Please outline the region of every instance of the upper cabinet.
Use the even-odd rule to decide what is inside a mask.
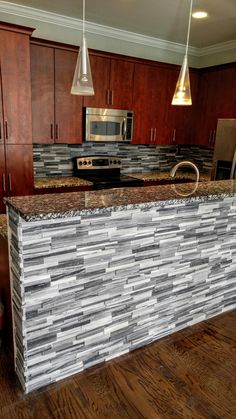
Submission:
[[[167,93],[165,128],[165,133],[163,141],[164,144],[190,144],[192,141],[192,124],[194,120],[194,115],[197,108],[198,77],[198,72],[190,69],[190,81],[192,102],[192,106],[177,106],[171,104],[176,85],[179,75],[180,69],[175,67],[164,70],[167,72]]]
[[[133,85],[134,63],[124,59],[110,58],[90,53],[90,62],[95,94],[94,96],[84,96],[84,106],[88,107],[103,108],[109,108],[129,110],[133,110]]]
[[[28,144],[32,143],[31,112],[30,66],[29,36],[32,32],[32,30],[15,26],[11,26],[6,24],[0,24],[0,67],[2,84],[0,102],[0,142],[10,144]]]
[[[90,51],[90,60],[95,96],[79,96],[70,94],[71,86],[77,58],[77,50],[73,47],[36,40],[32,40],[31,51],[33,129],[33,142],[38,143],[72,143],[77,144],[82,142],[83,107],[108,108],[130,110],[134,110],[134,120],[133,143],[155,145],[199,144],[213,148],[214,144],[217,122],[218,118],[236,118],[236,67],[235,63],[199,70],[190,69],[190,80],[192,100],[192,106],[173,106],[171,103],[181,66],[154,62],[95,51]],[[0,106],[0,136],[13,134],[13,132],[1,111]],[[3,90],[7,83],[4,79],[12,71],[16,71],[16,63],[3,74]],[[14,85],[14,92],[25,84],[20,81],[21,75],[17,75],[18,84]],[[24,116],[28,112],[23,112],[22,117],[18,123],[24,124]],[[21,113],[24,107],[20,104]]]
[[[134,125],[133,144],[149,144],[154,145],[160,143],[164,135],[165,125],[165,116],[166,110],[165,106],[166,102],[166,88],[167,82],[166,73],[159,67],[146,64],[138,64],[135,64],[134,85]]]
[[[33,164],[32,141],[31,106],[30,71],[30,43],[29,38],[32,30],[20,26],[1,23],[0,26],[0,125],[0,212],[5,212],[5,205],[3,201],[4,197],[20,195],[27,195],[33,193]]]
[[[201,70],[200,74],[198,94],[198,108],[195,114],[195,122],[193,126],[194,135],[193,142],[200,145],[205,145],[212,148],[214,146],[217,124],[217,120],[220,118],[236,118],[236,65],[234,64],[224,66]]]
[[[32,96],[33,130],[33,143],[82,143],[82,104],[83,100],[82,96],[74,95],[70,93],[78,53],[74,51],[50,47],[36,44],[31,44],[31,74]]]

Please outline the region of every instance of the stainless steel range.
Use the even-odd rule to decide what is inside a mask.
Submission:
[[[143,180],[137,179],[124,175],[119,172],[122,167],[122,162],[120,158],[116,156],[102,156],[91,156],[77,157],[73,158],[74,170],[74,176],[76,176],[93,182],[94,189],[101,189],[116,188],[138,186],[143,186]]]

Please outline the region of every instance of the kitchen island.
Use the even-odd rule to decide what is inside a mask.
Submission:
[[[152,342],[161,337],[236,307],[236,181],[220,181],[178,185],[79,192],[75,193],[13,198],[7,199],[8,215],[8,235],[10,243],[10,263],[14,325],[15,369],[25,391],[28,392]]]

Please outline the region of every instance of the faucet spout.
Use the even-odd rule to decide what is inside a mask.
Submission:
[[[196,176],[196,182],[200,181],[199,180],[199,171],[197,167],[194,163],[191,162],[186,160],[187,161],[182,161],[178,163],[171,169],[170,174],[171,177],[175,177],[177,169],[182,166],[189,166],[195,170]]]

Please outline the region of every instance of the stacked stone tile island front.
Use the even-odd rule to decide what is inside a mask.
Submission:
[[[13,311],[14,317],[15,369],[25,391],[28,392],[152,342],[161,337],[236,307],[236,181],[223,181],[194,184],[106,190],[16,198],[9,198],[7,202]]]

